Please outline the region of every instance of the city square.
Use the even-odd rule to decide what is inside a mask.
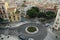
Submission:
[[[60,40],[60,0],[0,0],[0,40]]]
[[[18,36],[21,35],[25,37],[25,40],[29,39],[27,38],[32,38],[36,40],[39,39],[37,40],[42,40],[46,37],[47,33],[47,28],[42,25],[38,22],[38,23],[33,22],[30,22],[26,23],[22,25],[18,26],[20,27],[13,28],[15,27],[4,29],[5,30],[0,30],[1,35],[2,34],[9,35],[14,35]],[[39,30],[36,34],[30,34],[25,31],[25,28],[29,26],[37,26]],[[1,33],[1,31],[2,31],[2,32]]]

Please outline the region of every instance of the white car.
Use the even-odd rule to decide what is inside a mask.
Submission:
[[[51,25],[48,23],[45,24],[46,28],[47,27]]]
[[[32,38],[28,38],[28,40],[35,40]]]
[[[47,27],[52,28],[52,25],[48,23],[44,25]]]

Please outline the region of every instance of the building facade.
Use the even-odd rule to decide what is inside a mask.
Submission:
[[[56,19],[53,26],[54,28],[55,29],[59,31],[60,31],[60,6],[59,6],[57,14]]]
[[[54,22],[53,26],[47,29],[48,31],[48,33],[45,39],[43,40],[60,40],[60,6],[58,6],[58,9],[56,18]]]
[[[6,10],[8,11],[8,16],[9,20],[8,18],[9,22],[16,22],[21,20],[21,17],[20,12],[15,8],[17,7],[10,7]]]

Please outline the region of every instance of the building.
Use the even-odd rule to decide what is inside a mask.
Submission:
[[[6,10],[8,11],[8,15],[9,19],[8,18],[9,22],[14,22],[22,20],[20,18],[20,16],[21,16],[18,10],[16,10],[16,7],[10,7]]]
[[[4,19],[7,19],[8,15],[7,17],[7,13],[8,3],[6,2],[0,1],[0,17]]]
[[[52,27],[50,28],[48,28],[48,33],[45,39],[43,40],[60,40],[60,6],[58,6],[58,10],[56,18]]]
[[[37,6],[42,12],[51,11],[55,12],[56,14],[57,10],[56,5],[52,4],[48,4],[48,3],[44,5],[42,4],[38,4]]]
[[[17,10],[17,6],[16,6],[13,4],[11,4],[7,2],[1,0],[0,3],[0,15],[1,13],[0,17],[4,19],[4,20],[8,20],[8,22],[15,22],[20,21],[21,17],[19,16],[21,16],[19,11]]]
[[[56,19],[53,26],[54,28],[55,29],[59,31],[60,31],[60,6],[59,6],[57,14]]]
[[[48,0],[41,0],[39,1],[39,0],[36,1],[34,0],[34,1],[26,1],[26,3],[25,3],[26,5],[33,5],[37,7],[42,11],[44,12],[44,11],[53,11],[56,12],[56,4]],[[41,1],[41,2],[40,2]]]

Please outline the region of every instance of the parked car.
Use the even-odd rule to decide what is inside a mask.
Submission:
[[[45,26],[48,27],[51,25],[48,23],[46,23]]]
[[[53,28],[52,27],[52,25],[48,23],[44,25],[46,26],[45,27]]]
[[[18,36],[21,40],[25,40],[25,36],[22,34]]]

